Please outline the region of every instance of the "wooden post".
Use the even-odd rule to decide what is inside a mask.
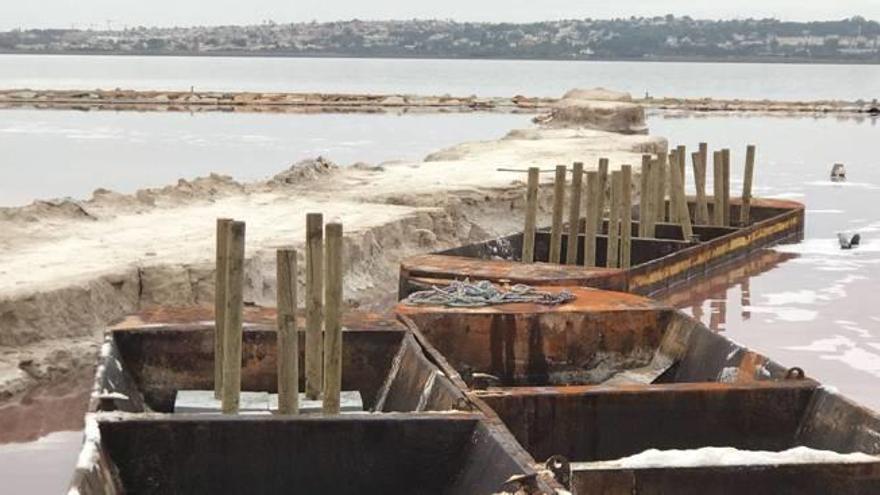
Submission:
[[[223,326],[225,319],[226,293],[226,285],[228,265],[228,230],[232,220],[227,218],[217,219],[216,228],[216,255],[215,278],[215,294],[214,309],[215,321],[214,344],[214,394],[216,399],[220,399],[222,395],[224,334]]]
[[[342,254],[343,225],[339,223],[328,223],[326,227],[326,239],[325,332],[323,414],[340,414],[340,402],[342,371],[342,343],[341,306],[343,293]]]
[[[682,180],[682,185],[686,188],[687,181],[686,180],[686,159],[687,157],[686,146],[680,144],[677,148],[678,163],[680,171],[680,176]],[[686,197],[686,191],[685,194]]]
[[[581,205],[582,199],[583,163],[576,161],[573,165],[572,192],[570,200],[569,223],[569,229],[567,242],[566,265],[573,265],[577,263],[577,246]]]
[[[619,267],[626,269],[630,267],[631,259],[632,219],[632,165],[621,165],[621,190],[620,229],[621,235],[620,244]]]
[[[244,271],[245,241],[245,222],[233,221],[228,228],[227,246],[229,255],[224,328],[223,376],[222,391],[222,413],[227,414],[238,414],[239,408],[241,382],[243,293]]]
[[[311,400],[319,399],[323,384],[323,337],[322,332],[323,318],[323,293],[324,289],[323,266],[323,215],[319,213],[308,213],[306,219],[307,226],[306,239],[306,324],[305,347],[305,389],[306,397]]]
[[[563,215],[567,169],[566,165],[558,165],[556,169],[554,184],[554,190],[551,233],[549,251],[549,263],[560,263]]]
[[[675,198],[674,204],[677,209],[676,217],[682,229],[683,240],[690,241],[693,236],[693,231],[685,195],[683,180],[681,174],[681,167],[677,165],[670,168],[671,173],[672,193]]]
[[[645,155],[646,160],[643,160],[643,173],[647,176],[646,193],[648,195],[642,198],[645,209],[645,229],[643,237],[647,238],[651,238],[655,237],[655,233],[656,213],[655,214],[656,202],[655,198],[656,190],[656,174],[657,162],[649,155]]]
[[[723,212],[723,226],[731,226],[730,217],[730,149],[722,149],[722,162],[723,166],[722,173],[724,187],[723,188],[723,201],[724,205]]]
[[[606,158],[600,158],[598,166],[598,184],[597,182],[598,200],[597,207],[595,213],[597,217],[597,233],[602,233],[604,216],[606,192],[608,185],[608,180],[609,160]]]
[[[537,202],[540,170],[536,167],[530,167],[528,173],[528,178],[526,194],[526,204],[524,234],[521,259],[523,263],[534,263],[535,238],[537,209]]]
[[[619,170],[612,173],[611,188],[611,209],[608,226],[608,235],[606,263],[606,267],[611,268],[619,268],[619,260],[620,220],[622,204],[622,174]]]
[[[640,173],[640,189],[639,212],[639,224],[638,237],[643,238],[649,237],[647,234],[650,223],[650,179],[651,155],[643,155]]]
[[[708,222],[708,208],[706,194],[706,167],[700,152],[696,152],[691,155],[692,159],[695,180],[696,198],[696,202],[694,216],[694,223],[698,225],[706,225]]]
[[[596,267],[596,236],[599,228],[598,224],[599,216],[595,213],[598,208],[600,192],[600,180],[598,171],[591,171],[586,173],[586,179],[587,203],[585,217],[585,231],[584,266],[589,267]]]
[[[714,195],[713,200],[713,226],[719,226],[723,225],[723,211],[724,205],[723,190],[724,186],[723,171],[723,160],[721,151],[715,151],[713,154],[713,191]]]
[[[739,219],[740,226],[747,226],[750,222],[750,208],[752,196],[752,187],[755,163],[756,147],[753,145],[748,145],[747,147],[745,167],[743,179],[743,190],[741,200],[740,221]]]
[[[656,217],[658,222],[665,222],[667,218],[666,215],[666,199],[667,163],[666,165],[667,157],[665,153],[659,153],[658,160],[656,167],[657,182],[656,183]]]
[[[278,249],[277,254],[277,320],[278,408],[279,414],[298,414],[299,380],[299,341],[296,326],[296,307],[297,303],[296,290],[297,270],[296,251],[291,249]]]
[[[669,160],[667,170],[668,179],[667,188],[669,195],[669,210],[668,214],[669,222],[676,223],[679,221],[677,217],[679,209],[676,203],[678,198],[674,193],[674,189],[672,179],[673,173],[673,169],[678,167],[678,149],[673,149],[669,154]]]

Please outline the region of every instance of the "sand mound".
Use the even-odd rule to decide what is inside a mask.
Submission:
[[[294,184],[317,179],[317,178],[331,174],[339,168],[336,164],[320,156],[315,159],[307,159],[296,163],[286,170],[274,176],[274,177],[267,182],[272,185],[285,185]]]
[[[558,128],[585,128],[625,134],[642,134],[647,133],[644,108],[640,105],[631,102],[633,98],[627,93],[622,93],[605,90],[600,88],[591,90],[571,90],[558,102],[554,106],[550,113],[537,117],[535,121],[544,126]]]

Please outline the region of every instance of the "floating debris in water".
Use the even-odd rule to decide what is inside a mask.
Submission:
[[[838,233],[837,235],[841,250],[842,249],[851,249],[860,245],[860,234],[858,233],[853,234],[845,233]]]
[[[835,182],[846,181],[846,170],[844,164],[838,163],[833,166],[831,173],[831,180]]]
[[[456,280],[445,287],[433,286],[431,289],[410,294],[402,303],[409,305],[436,305],[454,307],[479,307],[515,303],[531,303],[545,305],[557,305],[572,301],[576,297],[567,289],[554,294],[537,290],[533,287],[522,284],[512,285],[509,290],[500,289],[488,281],[469,282],[469,280],[461,281]]]

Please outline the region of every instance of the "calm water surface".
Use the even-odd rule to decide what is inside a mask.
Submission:
[[[805,201],[808,207],[805,242],[768,250],[710,278],[665,297],[736,341],[768,354],[785,365],[803,367],[807,373],[867,405],[880,409],[880,397],[875,391],[880,375],[880,306],[873,306],[880,281],[880,211],[874,207],[880,190],[880,159],[876,152],[877,120],[721,116],[680,118],[660,114],[649,119],[652,132],[693,148],[700,141],[733,148],[734,191],[742,185],[739,179],[745,143],[758,143],[756,194]],[[126,191],[220,170],[240,178],[262,178],[298,159],[323,154],[341,163],[418,158],[438,148],[466,140],[496,138],[511,128],[528,125],[529,116],[480,114],[458,115],[328,115],[180,114],[44,111],[0,111],[0,203],[19,204],[40,197],[67,195],[83,197],[98,186]],[[75,462],[89,379],[27,398],[22,404],[0,407],[0,478],[19,493],[46,494],[63,492]],[[841,230],[854,230],[863,234],[863,245],[854,251],[839,251],[834,235]],[[846,162],[851,181],[834,185],[827,180],[832,162]]]
[[[571,88],[605,87],[643,95],[647,92],[654,96],[795,100],[880,98],[880,65],[726,64],[712,63],[537,61],[473,60],[345,59],[230,57],[155,57],[16,55],[0,55],[0,88],[68,89],[127,89],[200,90],[247,91],[389,93],[435,95],[443,94],[493,96],[559,96]]]
[[[272,114],[207,112],[194,114],[149,112],[0,110],[0,206],[21,205],[36,199],[68,196],[87,199],[98,186],[125,193],[146,187],[163,186],[183,178],[189,179],[214,172],[231,175],[240,180],[262,179],[279,172],[299,160],[323,156],[345,166],[359,161],[375,163],[391,160],[420,160],[430,152],[465,141],[499,138],[512,128],[529,126],[530,115],[478,113],[472,114]]]
[[[701,140],[716,148],[732,147],[732,191],[742,190],[741,176],[746,143],[757,143],[756,195],[793,199],[807,204],[805,239],[801,244],[783,246],[767,251],[701,283],[691,284],[665,298],[738,342],[765,353],[786,366],[800,366],[813,377],[868,406],[880,410],[880,305],[875,305],[880,284],[880,210],[876,206],[880,193],[880,155],[876,154],[880,123],[876,120],[853,120],[757,117],[652,118],[651,131],[670,138],[670,142],[695,146]],[[851,251],[840,250],[835,233],[843,231],[860,232],[863,245]],[[830,167],[836,162],[846,163],[849,181],[845,183],[829,182]]]

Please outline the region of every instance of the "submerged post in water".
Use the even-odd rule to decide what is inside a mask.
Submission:
[[[584,266],[589,267],[596,267],[596,237],[598,229],[598,223],[599,217],[596,213],[599,202],[599,173],[596,171],[591,171],[586,173],[586,184],[587,204],[585,216],[585,229]]]
[[[326,227],[326,245],[325,324],[324,386],[323,403],[323,414],[340,414],[340,404],[342,365],[342,342],[341,307],[343,291],[342,256],[342,248],[343,226],[339,223],[329,223]]]
[[[228,229],[232,219],[222,218],[217,220],[216,229],[216,254],[215,277],[215,294],[214,309],[215,321],[214,344],[214,397],[219,400],[222,396],[223,362],[224,334],[223,325],[225,321],[226,291],[226,285],[228,265]]]
[[[296,290],[297,270],[296,251],[291,249],[278,249],[277,254],[277,337],[278,381],[278,413],[283,414],[298,414],[299,378],[299,368],[298,364],[299,348],[298,336],[296,326]]]
[[[631,257],[632,217],[632,165],[621,165],[621,202],[620,215],[621,213],[620,227],[621,237],[620,244],[619,266],[625,269],[630,267]]]
[[[730,217],[730,149],[722,149],[722,175],[724,187],[723,188],[723,219],[722,226],[731,226]]]
[[[619,268],[619,262],[620,219],[622,204],[622,175],[620,171],[616,171],[612,173],[611,188],[611,211],[608,223],[608,237],[607,246],[606,267],[611,268]]]
[[[724,185],[723,174],[723,160],[721,151],[715,151],[713,154],[713,205],[712,226],[719,226],[723,225],[723,189]]]
[[[523,263],[533,263],[534,259],[537,207],[537,202],[540,170],[536,167],[530,167],[528,173],[528,178],[526,196],[525,222],[523,243],[521,259]]]
[[[573,165],[572,192],[570,202],[568,239],[567,238],[566,265],[573,265],[577,263],[577,250],[580,214],[582,198],[583,180],[583,163],[576,161]]]
[[[245,244],[245,222],[234,221],[230,223],[228,230],[227,245],[229,254],[224,327],[224,336],[222,404],[222,413],[227,414],[236,414],[239,410],[239,405],[241,382],[243,292]]]
[[[322,333],[323,317],[323,248],[323,215],[319,213],[308,213],[306,219],[306,280],[305,291],[306,315],[305,350],[305,389],[306,397],[311,400],[318,400],[323,386],[323,337]]]
[[[743,190],[741,200],[740,220],[739,220],[740,226],[747,226],[750,222],[750,209],[752,197],[752,190],[755,161],[756,149],[755,145],[748,145],[747,147],[745,167],[743,181]]]
[[[558,165],[555,172],[553,206],[551,231],[549,251],[549,263],[560,263],[563,216],[567,167],[564,165]]]

